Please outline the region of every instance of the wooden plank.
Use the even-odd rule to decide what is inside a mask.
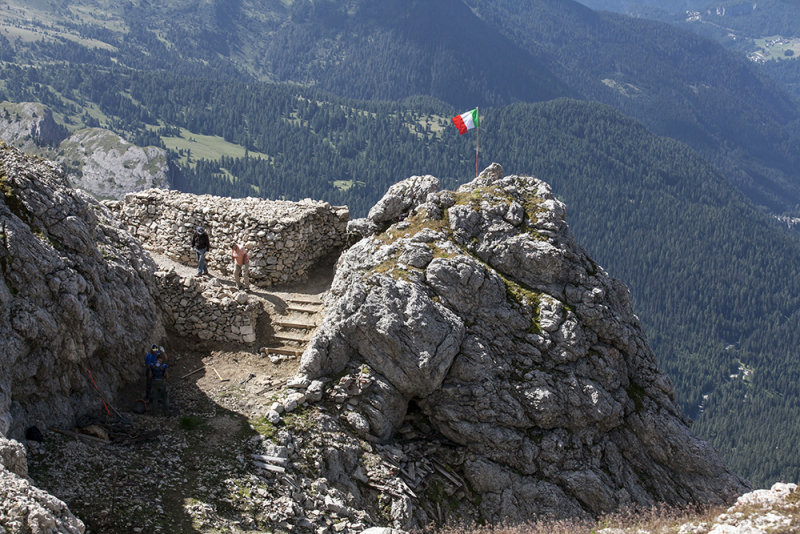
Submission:
[[[289,299],[288,298],[289,302],[301,304],[322,305],[324,304],[320,300],[309,297],[308,298],[300,297],[297,297]]]
[[[308,341],[308,339],[304,337],[300,338],[295,337],[286,335],[279,334],[275,334],[273,337],[276,339],[282,340],[293,341],[297,342],[304,343]]]
[[[264,455],[256,454],[250,454],[256,460],[273,464],[276,464],[284,466],[288,463],[288,458],[284,458]]]
[[[273,324],[284,328],[307,329],[311,329],[316,328],[316,324],[301,323],[285,322],[280,321]]]
[[[257,461],[252,462],[258,467],[273,472],[279,473],[283,473],[287,470],[283,467],[277,466]]]
[[[318,313],[322,310],[320,309],[312,309],[300,307],[289,306],[285,309],[288,311],[308,313],[313,314]]]

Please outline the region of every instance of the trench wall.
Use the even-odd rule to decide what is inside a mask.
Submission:
[[[232,276],[231,243],[244,243],[250,252],[250,276],[252,284],[263,287],[289,282],[303,277],[318,259],[344,246],[349,212],[346,207],[336,207],[324,202],[307,199],[299,202],[273,201],[253,198],[235,199],[205,195],[195,195],[160,189],[152,189],[126,195],[124,200],[104,202],[127,227],[128,231],[139,240],[146,249],[162,254],[183,264],[196,266],[196,257],[191,245],[191,237],[197,227],[204,227],[211,239],[211,249],[205,258],[210,269]]]

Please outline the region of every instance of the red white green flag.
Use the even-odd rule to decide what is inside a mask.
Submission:
[[[466,112],[458,116],[451,118],[454,124],[462,135],[468,131],[480,125],[479,120],[478,109],[476,109]]]

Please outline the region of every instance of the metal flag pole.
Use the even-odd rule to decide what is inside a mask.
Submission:
[[[476,178],[478,177],[479,161],[479,137],[480,125],[479,108],[476,107],[476,116],[478,120],[478,124],[476,126],[476,131],[477,129],[476,136]]]

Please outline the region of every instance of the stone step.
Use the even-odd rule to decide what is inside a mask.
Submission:
[[[317,324],[299,323],[288,322],[282,321],[278,321],[273,323],[273,324],[284,328],[303,329],[309,330],[317,327]]]
[[[305,343],[309,340],[304,337],[299,337],[291,336],[283,334],[276,334],[272,337],[279,340],[292,341],[300,343]]]
[[[318,313],[322,310],[320,309],[313,309],[301,307],[293,306],[289,306],[285,309],[290,312],[299,312],[313,314]]]
[[[308,297],[309,298],[299,297],[289,299],[289,302],[300,304],[305,304],[322,306],[324,304],[320,300]]]
[[[303,351],[295,349],[283,348],[266,348],[266,353],[269,354],[291,355],[299,357],[303,354]]]

